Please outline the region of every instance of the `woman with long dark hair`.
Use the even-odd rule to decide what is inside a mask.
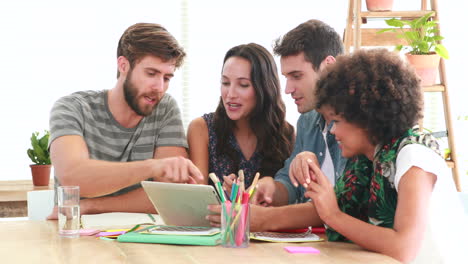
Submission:
[[[285,105],[281,97],[281,91],[276,64],[271,54],[263,46],[253,43],[232,47],[225,55],[221,77],[221,97],[216,111],[195,119],[191,123],[188,130],[189,153],[190,158],[201,171],[205,178],[203,183],[208,184],[208,173],[214,172],[220,179],[230,181],[240,168],[244,171],[246,188],[250,185],[257,171],[263,176],[273,176],[283,165],[284,160],[289,157],[293,147],[294,129],[285,119]]]

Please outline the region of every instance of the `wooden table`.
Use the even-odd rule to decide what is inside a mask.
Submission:
[[[0,222],[0,227],[2,236],[0,242],[0,254],[2,263],[147,263],[190,263],[237,264],[241,263],[272,264],[331,263],[335,264],[344,263],[348,264],[357,263],[400,263],[387,256],[367,251],[356,245],[348,243],[326,242],[302,243],[298,244],[286,243],[251,242],[249,247],[244,249],[231,249],[218,246],[214,247],[206,246],[186,246],[132,243],[122,243],[115,241],[106,241],[90,237],[82,237],[74,239],[62,238],[58,236],[56,221],[20,221],[16,222]],[[321,251],[319,255],[306,254],[289,254],[282,248],[289,246],[313,246]]]
[[[54,188],[54,183],[51,178],[49,186],[35,186],[32,184],[32,180],[6,181],[0,181],[0,217],[23,217],[27,216],[27,192],[35,190],[46,190]]]

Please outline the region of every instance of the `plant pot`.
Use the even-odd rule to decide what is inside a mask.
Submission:
[[[366,4],[368,12],[369,11],[391,11],[393,6],[393,0],[366,0]]]
[[[421,86],[427,86],[434,85],[436,81],[437,74],[440,61],[440,57],[438,54],[434,53],[426,55],[414,55],[407,53],[406,57],[408,61],[415,69],[416,74],[421,78]]]
[[[32,174],[33,184],[35,186],[47,186],[49,185],[50,177],[51,165],[30,165],[31,170]]]

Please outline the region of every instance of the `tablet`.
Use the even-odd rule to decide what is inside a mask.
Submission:
[[[214,188],[210,185],[189,184],[173,183],[169,183],[146,181],[142,181],[141,183],[146,193],[166,225],[177,226],[195,226],[202,227],[211,225],[205,216],[212,213],[206,208],[210,204],[220,204],[220,201]]]

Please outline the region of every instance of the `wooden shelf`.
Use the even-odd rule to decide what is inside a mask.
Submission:
[[[361,17],[364,18],[393,18],[412,19],[420,17],[421,17],[431,12],[434,12],[431,10],[419,10],[415,11],[398,11],[378,12],[361,12]]]
[[[455,163],[454,162],[450,160],[446,160],[446,163],[449,168],[454,169],[455,167]]]
[[[27,217],[27,194],[29,191],[42,190],[54,190],[54,183],[53,179],[50,179],[49,186],[34,186],[31,180],[2,181],[0,181],[0,218],[7,217]]]
[[[406,41],[404,39],[396,37],[399,33],[390,32],[386,32],[378,34],[376,33],[383,28],[360,28],[361,36],[361,46],[387,47],[399,45],[405,45]],[[349,33],[345,31],[345,34],[349,34],[350,42],[353,43],[354,41],[354,28],[350,28]],[[404,31],[408,31],[408,29],[404,29]]]
[[[27,200],[27,192],[31,191],[40,190],[54,190],[54,180],[50,178],[49,186],[34,186],[31,180],[27,180],[5,181],[0,181],[0,202],[25,201]]]
[[[440,84],[436,84],[438,85],[427,86],[423,86],[423,91],[426,92],[444,92],[445,90],[445,86]]]

